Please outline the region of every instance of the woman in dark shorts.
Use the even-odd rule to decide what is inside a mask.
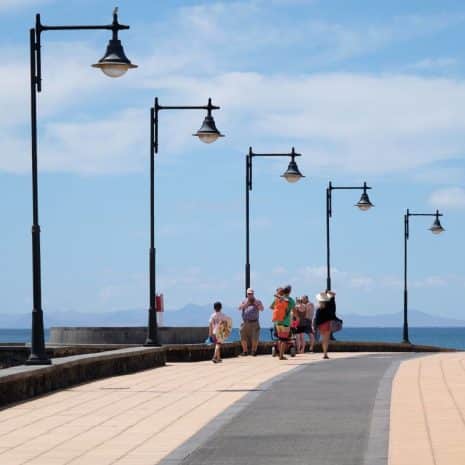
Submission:
[[[305,323],[306,331],[304,331],[308,334],[310,341],[310,347],[309,349],[312,353],[314,349],[315,337],[313,329],[313,325],[314,311],[315,311],[313,303],[309,299],[307,295],[303,295],[302,298],[302,303],[306,309],[306,317],[307,321]]]
[[[296,323],[296,328],[295,332],[296,336],[296,348],[298,354],[303,354],[305,350],[305,334],[310,331],[309,327],[311,327],[311,319],[309,319],[308,308],[303,297],[297,299],[297,303],[293,311],[293,317]]]

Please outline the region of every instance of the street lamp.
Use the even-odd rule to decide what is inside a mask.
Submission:
[[[403,343],[410,344],[408,329],[408,300],[407,277],[407,245],[409,237],[409,218],[412,216],[431,216],[435,217],[433,224],[429,229],[433,234],[438,235],[445,231],[440,222],[439,217],[444,215],[437,210],[436,213],[411,213],[408,208],[404,216],[404,301],[403,324]]]
[[[245,277],[245,295],[248,288],[250,288],[250,220],[249,197],[249,193],[252,189],[252,165],[254,157],[291,157],[287,170],[280,176],[290,183],[295,183],[304,177],[299,170],[295,158],[301,156],[301,154],[295,152],[294,146],[290,153],[254,153],[251,146],[248,154],[246,157],[246,254]]]
[[[130,68],[136,68],[126,57],[118,37],[118,30],[129,29],[129,26],[118,24],[117,7],[113,14],[113,21],[110,25],[92,26],[46,26],[41,23],[40,14],[36,15],[35,27],[30,29],[30,72],[31,94],[31,138],[32,172],[33,217],[32,234],[33,284],[33,300],[31,346],[31,352],[26,364],[35,365],[50,364],[51,362],[46,353],[44,335],[41,287],[41,265],[40,242],[40,231],[38,209],[38,184],[37,161],[38,148],[37,131],[37,94],[42,91],[41,52],[41,35],[43,31],[64,30],[95,30],[100,29],[112,31],[113,37],[108,47],[106,55],[95,66],[99,67],[108,75],[115,77],[123,74]]]
[[[326,192],[326,239],[327,261],[327,284],[326,286],[327,290],[331,290],[330,258],[330,217],[332,217],[332,190],[363,190],[359,201],[354,206],[358,207],[362,211],[366,211],[370,209],[374,206],[371,202],[368,195],[367,190],[372,188],[367,186],[366,182],[364,182],[363,186],[333,186],[331,182],[329,182]]]
[[[212,110],[218,110],[220,107],[212,105],[211,98],[208,99],[208,104],[204,106],[163,106],[158,103],[158,96],[154,102],[154,106],[150,110],[150,238],[149,261],[149,298],[148,321],[148,328],[147,337],[144,345],[149,346],[159,346],[157,326],[156,289],[156,260],[155,237],[155,155],[158,154],[158,126],[159,112],[162,110],[206,110],[207,114],[199,130],[193,136],[198,137],[200,141],[209,144],[214,142],[220,137],[225,137],[218,131],[212,114]]]

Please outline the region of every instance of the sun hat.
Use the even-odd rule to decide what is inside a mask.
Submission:
[[[329,300],[329,298],[325,292],[321,292],[317,294],[316,293],[316,298],[317,302],[328,302]]]
[[[252,288],[248,288],[246,292],[248,294],[254,294],[254,290]]]

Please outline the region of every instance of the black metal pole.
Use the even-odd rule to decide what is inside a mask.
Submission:
[[[253,176],[252,172],[253,158],[256,157],[290,157],[293,163],[295,161],[295,157],[300,157],[302,154],[296,153],[293,146],[290,153],[254,153],[251,146],[249,148],[249,152],[246,156],[246,183],[245,212],[246,234],[246,252],[245,275],[245,295],[247,295],[247,289],[251,287],[251,277],[250,254],[250,191],[252,190]]]
[[[246,205],[245,209],[246,217],[246,254],[245,277],[245,288],[244,292],[247,296],[247,289],[251,287],[250,280],[250,215],[249,192],[252,187],[252,162],[251,147],[249,153],[246,157]]]
[[[409,212],[407,209],[407,213],[404,216],[404,290],[403,301],[404,305],[403,318],[403,343],[410,344],[408,330],[408,299],[407,276],[407,247],[409,235]]]
[[[41,258],[38,198],[38,162],[37,107],[37,93],[41,91],[41,35],[42,31],[59,30],[79,30],[108,29],[113,31],[113,37],[117,36],[118,30],[129,29],[129,27],[118,23],[116,9],[113,16],[113,23],[109,25],[69,26],[48,26],[42,25],[39,13],[35,18],[35,28],[30,28],[30,75],[31,97],[31,151],[32,173],[32,193],[33,213],[32,236],[32,258],[33,292],[32,326],[31,335],[31,352],[26,364],[34,365],[50,364],[51,362],[46,353],[45,348],[44,327],[41,292]]]
[[[330,262],[330,218],[332,214],[332,207],[331,203],[332,197],[331,199],[332,194],[331,189],[332,189],[331,182],[330,182],[326,191],[326,238],[327,272],[327,280],[326,289],[331,291],[331,285]]]
[[[148,321],[147,337],[145,343],[146,346],[159,346],[158,333],[156,299],[156,260],[155,237],[155,156],[158,151],[158,98],[155,98],[155,107],[150,109],[150,238],[149,261],[149,298]]]
[[[156,258],[155,235],[155,158],[158,153],[159,143],[158,127],[159,125],[159,114],[160,110],[206,110],[208,115],[211,116],[213,110],[218,110],[220,107],[213,105],[209,97],[207,105],[199,106],[163,106],[159,104],[157,96],[154,101],[154,106],[150,112],[150,237],[149,260],[149,298],[148,321],[147,337],[144,345],[149,346],[160,346],[158,335],[156,292]]]
[[[33,301],[32,318],[31,345],[31,352],[26,364],[37,365],[50,364],[51,362],[46,353],[45,348],[43,316],[41,293],[41,267],[40,244],[40,233],[38,203],[38,179],[37,156],[37,87],[38,81],[37,68],[38,43],[35,29],[30,29],[30,69],[31,91],[31,149],[32,171],[32,189],[33,211],[32,238]],[[41,33],[37,31],[37,36]]]

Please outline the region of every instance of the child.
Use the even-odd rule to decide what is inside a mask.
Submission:
[[[211,316],[209,322],[209,337],[211,341],[215,344],[215,348],[214,355],[212,359],[212,363],[218,363],[222,362],[221,355],[221,345],[230,334],[232,325],[232,320],[226,315],[222,312],[222,306],[221,302],[215,302],[213,308],[214,306],[214,312]]]

